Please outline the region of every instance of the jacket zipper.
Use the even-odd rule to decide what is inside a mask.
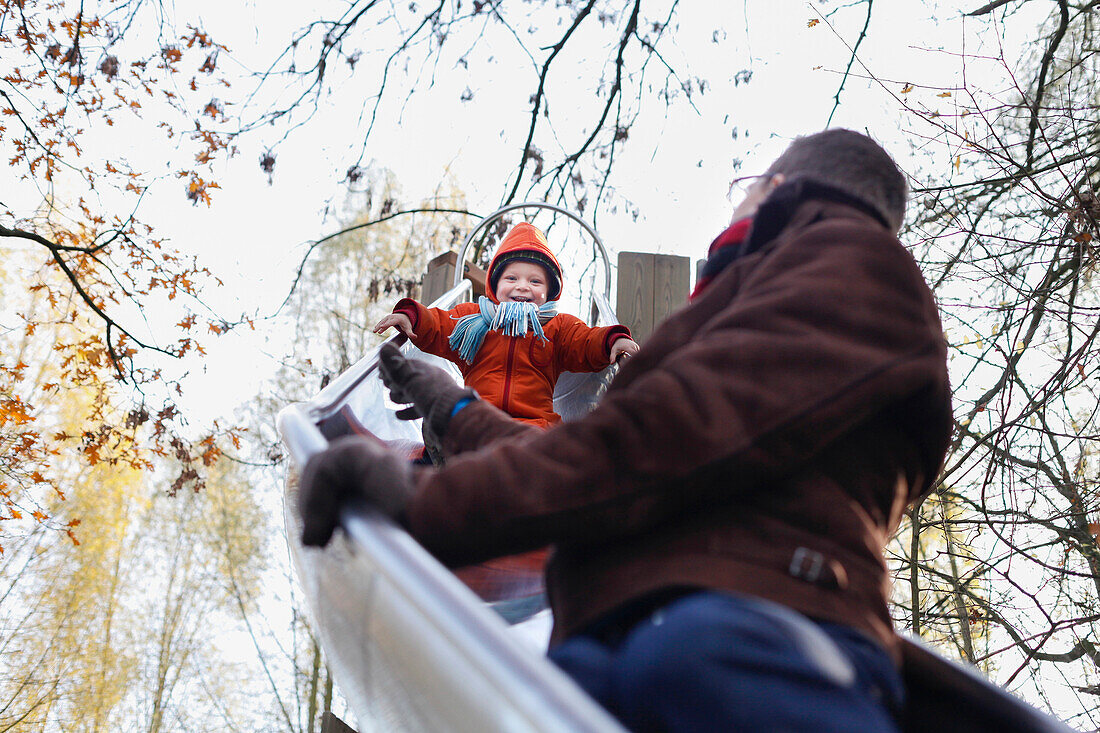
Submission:
[[[510,398],[510,385],[512,376],[514,355],[516,344],[519,339],[511,336],[506,364],[505,378],[502,393],[502,407],[503,411],[510,414],[509,404]]]

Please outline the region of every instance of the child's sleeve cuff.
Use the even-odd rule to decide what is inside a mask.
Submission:
[[[419,320],[419,311],[417,302],[409,298],[403,298],[396,303],[392,311],[395,314],[405,314],[410,320],[414,331],[417,328]]]
[[[604,346],[606,354],[610,354],[611,348],[615,342],[623,338],[632,339],[630,331],[626,326],[620,325],[608,327],[608,331],[605,337]]]

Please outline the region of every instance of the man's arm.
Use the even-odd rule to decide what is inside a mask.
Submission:
[[[482,400],[476,400],[468,403],[451,416],[441,442],[444,455],[450,458],[459,454],[480,450],[491,444],[501,440],[518,438],[530,434],[543,433],[542,429],[513,418],[498,408]]]
[[[882,229],[841,222],[820,224],[777,246],[740,286],[734,299],[716,311],[683,346],[656,359],[644,348],[592,413],[578,421],[491,445],[484,450],[454,458],[444,469],[421,474],[403,518],[413,535],[446,563],[463,563],[558,542],[582,541],[642,530],[674,511],[714,501],[715,475],[723,477],[728,496],[791,473],[833,441],[885,407],[927,388],[937,395],[946,392],[945,352],[935,305],[911,256]],[[715,308],[713,297],[722,295],[717,286],[689,308]],[[463,429],[461,411],[449,429]]]

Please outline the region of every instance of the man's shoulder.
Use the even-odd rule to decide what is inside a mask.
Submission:
[[[913,256],[894,234],[875,219],[860,212],[844,207],[838,210],[833,208],[812,219],[790,227],[776,238],[774,245],[778,247],[806,247],[804,256],[869,257],[873,259],[898,260],[916,266]]]

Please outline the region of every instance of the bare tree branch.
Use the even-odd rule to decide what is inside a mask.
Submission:
[[[846,82],[849,76],[852,66],[856,59],[860,45],[866,37],[868,28],[872,17],[873,0],[866,0],[867,9],[865,21],[859,36],[851,49],[850,57],[836,93],[834,96],[834,103],[827,120],[825,127],[828,128],[831,124],[834,115],[840,104],[840,98]]]

